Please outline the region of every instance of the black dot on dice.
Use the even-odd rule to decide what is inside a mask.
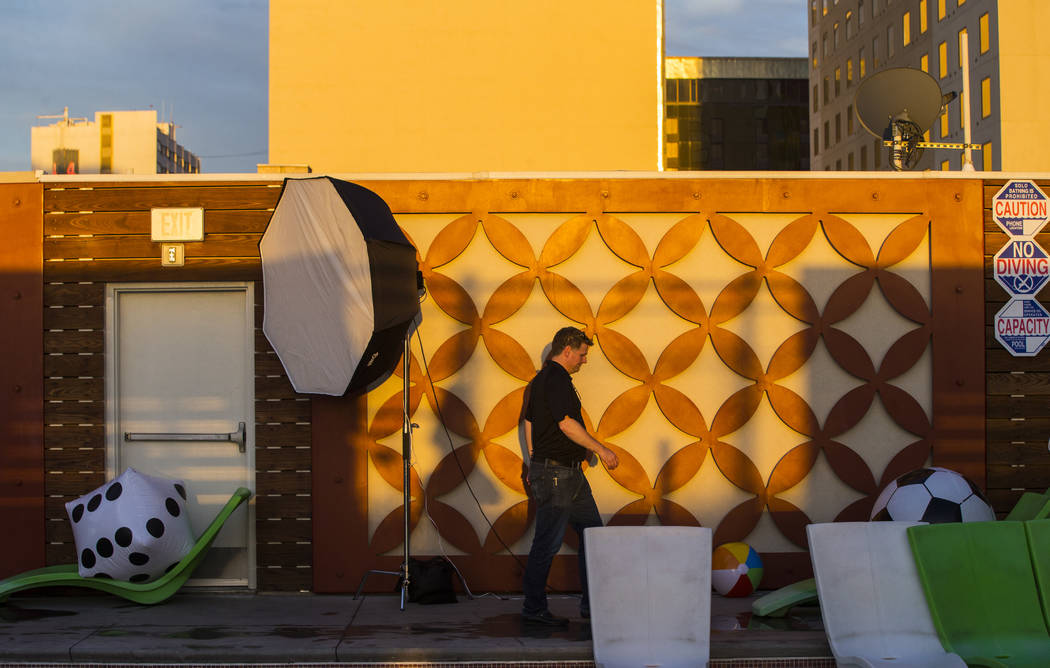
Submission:
[[[149,556],[143,553],[136,552],[132,552],[128,558],[130,562],[134,565],[138,566],[145,565],[149,560]]]
[[[81,563],[84,568],[90,569],[95,565],[96,561],[96,557],[93,551],[86,547],[82,552],[81,557]]]
[[[162,521],[158,518],[152,518],[147,521],[146,526],[148,532],[155,538],[160,538],[164,533],[165,527]]]
[[[174,487],[177,492],[181,497],[184,501],[186,498],[186,494],[184,486],[176,483]]]
[[[114,550],[111,542],[107,538],[103,537],[98,540],[96,544],[96,550],[99,556],[104,558],[108,558],[112,556]]]
[[[171,516],[176,517],[180,515],[181,511],[180,507],[175,499],[169,497],[165,501],[165,505],[167,510]]]
[[[122,490],[122,485],[118,482],[114,482],[106,491],[105,496],[108,501],[113,501],[120,497]]]
[[[102,572],[98,572],[93,576],[94,578],[105,579],[112,579],[112,577],[111,576],[107,574]]]
[[[114,536],[117,544],[122,547],[127,547],[131,544],[133,535],[131,529],[127,527],[119,527]]]
[[[150,577],[149,574],[143,573],[132,575],[129,579],[130,582],[138,583],[147,581]]]
[[[91,512],[95,511],[101,503],[102,499],[102,494],[95,494],[89,501],[87,504],[87,511]]]
[[[84,504],[77,504],[74,508],[71,514],[73,522],[77,524],[83,516],[85,508],[84,509]]]

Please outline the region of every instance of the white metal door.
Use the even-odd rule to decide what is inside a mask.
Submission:
[[[190,520],[196,536],[205,529],[238,486],[254,489],[254,297],[251,283],[217,284],[111,284],[107,290],[107,473],[111,479],[129,467],[151,475],[185,480],[189,500]],[[189,584],[255,587],[254,504],[245,504],[229,519]],[[242,423],[244,440],[238,443],[236,435]]]

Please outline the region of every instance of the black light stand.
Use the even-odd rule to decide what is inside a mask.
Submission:
[[[404,339],[403,374],[403,421],[402,438],[404,527],[403,560],[400,571],[392,571],[372,569],[365,573],[354,596],[355,601],[358,598],[369,576],[373,573],[400,576],[401,587],[400,598],[400,610],[404,612],[410,580],[409,570],[410,550],[410,503],[411,499],[410,482],[412,431],[417,426],[411,422],[410,409],[410,341],[414,328],[410,327]]]

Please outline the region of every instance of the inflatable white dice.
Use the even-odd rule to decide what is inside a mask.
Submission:
[[[188,517],[184,482],[145,475],[129,467],[116,479],[77,499],[67,503],[66,507],[72,526],[78,556],[79,574],[83,577],[111,578],[133,582],[145,582],[158,578],[176,565],[192,548],[195,541]]]

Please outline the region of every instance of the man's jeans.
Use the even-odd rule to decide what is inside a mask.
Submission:
[[[571,524],[579,537],[578,563],[580,584],[582,589],[581,611],[589,612],[589,605],[583,533],[586,528],[603,526],[589,485],[581,469],[549,465],[538,459],[530,464],[529,475],[532,497],[536,505],[535,532],[523,580],[524,599],[523,614],[534,614],[547,609],[546,584],[553,557],[560,549],[567,526]]]

